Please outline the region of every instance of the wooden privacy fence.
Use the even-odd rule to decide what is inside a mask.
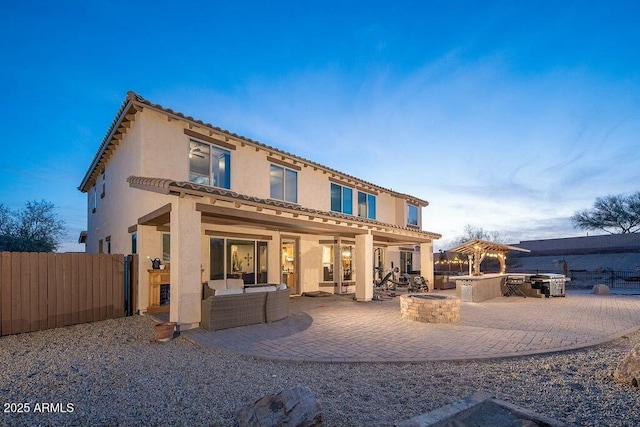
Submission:
[[[137,256],[129,256],[109,254],[59,253],[33,253],[1,252],[0,257],[0,335],[16,334],[121,317],[125,316],[125,298],[125,262],[137,263]],[[132,277],[135,267],[126,269]],[[131,290],[131,282],[127,288]]]

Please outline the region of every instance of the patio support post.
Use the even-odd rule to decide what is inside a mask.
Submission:
[[[420,243],[420,270],[422,277],[428,281],[430,290],[433,290],[435,282],[434,281],[434,269],[433,246],[433,241],[426,243]]]
[[[373,262],[374,258],[373,247],[373,234],[361,234],[356,236],[356,261],[355,265],[356,269],[356,301],[371,301],[373,296]]]
[[[179,323],[182,329],[197,327],[201,319],[201,213],[196,210],[195,200],[187,198],[178,198],[172,205],[170,220],[170,228],[171,232],[170,239],[171,256],[170,271],[171,294],[170,309],[170,321]]]
[[[278,232],[273,239],[267,242],[267,246],[268,254],[267,258],[268,266],[268,273],[267,282],[271,284],[278,284],[283,283],[282,270],[282,261],[281,254],[282,250],[280,232]]]

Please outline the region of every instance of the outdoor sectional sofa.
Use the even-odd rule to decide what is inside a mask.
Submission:
[[[200,326],[204,329],[212,331],[255,324],[274,322],[288,317],[289,311],[288,303],[291,289],[285,285],[245,286],[242,279],[228,279],[224,280],[212,280],[203,284],[202,316]]]

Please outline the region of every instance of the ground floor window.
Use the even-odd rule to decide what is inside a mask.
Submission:
[[[343,246],[341,249],[342,271],[343,277],[343,281],[353,281],[353,264],[354,248],[351,246]]]
[[[323,281],[326,282],[334,282],[334,273],[333,275],[334,267],[334,245],[324,245],[322,253]]]
[[[162,237],[162,261],[165,262],[170,262],[171,251],[170,244],[170,234],[163,234]]]
[[[413,253],[408,251],[401,251],[400,254],[400,273],[402,274],[409,273],[414,270],[413,269]]]
[[[245,285],[262,284],[266,284],[268,275],[268,259],[267,242],[246,240],[217,238],[210,238],[210,279],[215,280],[227,278],[240,278],[244,280]]]

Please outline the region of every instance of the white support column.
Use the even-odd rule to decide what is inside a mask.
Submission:
[[[433,241],[427,243],[420,243],[420,268],[421,276],[428,281],[430,290],[434,290],[434,270],[433,247]]]
[[[170,242],[171,252],[170,275],[171,290],[170,311],[170,321],[179,323],[183,329],[187,329],[198,326],[201,319],[201,295],[202,291],[201,276],[201,213],[195,210],[195,201],[187,198],[178,198],[172,205],[170,224]]]
[[[370,301],[373,297],[373,260],[374,256],[373,251],[373,235],[369,234],[356,235],[356,261],[355,265],[356,269],[356,297],[357,301]]]

